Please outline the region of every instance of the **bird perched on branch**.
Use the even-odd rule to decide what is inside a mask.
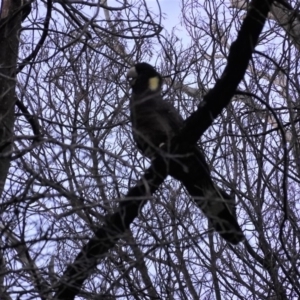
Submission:
[[[138,63],[128,71],[127,78],[132,89],[132,95],[130,101],[130,107],[133,137],[139,150],[146,156],[153,159],[158,153],[162,156],[162,149],[168,149],[172,138],[178,134],[184,123],[183,119],[173,105],[162,98],[162,76],[150,65],[146,63]],[[215,186],[211,178],[210,171],[200,147],[196,145],[190,145],[186,153],[179,155],[174,155],[174,159],[170,160],[169,174],[176,179],[181,181],[195,202],[205,214],[208,218],[216,231],[227,241],[233,244],[236,244],[243,240],[244,236],[237,222],[235,214],[235,208],[234,199],[224,191]],[[172,153],[165,153],[171,155]]]

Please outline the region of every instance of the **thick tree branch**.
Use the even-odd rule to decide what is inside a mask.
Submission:
[[[290,6],[285,0],[277,1],[272,5],[271,10],[271,14],[269,14],[269,18],[276,20],[286,33],[296,48],[300,51],[300,17],[299,13]],[[243,10],[247,10],[247,1],[243,0],[231,0],[232,7]]]
[[[84,281],[89,275],[91,271],[104,256],[115,244],[128,228],[134,219],[138,216],[138,212],[146,202],[146,198],[153,194],[164,180],[168,173],[170,168],[174,167],[176,172],[184,172],[178,169],[178,163],[180,164],[180,155],[176,157],[176,163],[173,155],[156,158],[152,163],[152,165],[135,187],[130,190],[124,200],[121,204],[119,210],[111,216],[107,216],[106,221],[96,234],[83,248],[77,256],[73,264],[68,266],[57,287],[56,292],[55,299],[73,299],[79,292]],[[197,111],[186,120],[186,124],[179,136],[172,141],[173,154],[178,154],[185,153],[187,143],[192,144],[196,143],[200,137],[222,110],[230,101],[239,83],[242,79],[244,75],[253,51],[261,32],[272,1],[254,0],[240,31],[237,39],[233,44],[230,51],[228,62],[222,77],[204,99]]]
[[[74,263],[67,267],[66,271],[60,281],[55,299],[73,299],[79,291],[83,282],[88,276],[92,270],[107,251],[113,247],[120,237],[121,238],[132,222],[138,215],[139,211],[146,202],[146,199],[157,190],[160,184],[162,184],[167,175],[167,169],[163,158],[159,157],[154,160],[151,166],[139,181],[134,188],[131,189],[121,203],[118,211],[111,216],[107,216],[103,226],[99,228],[95,235],[83,248],[76,258]]]
[[[12,147],[12,143],[14,120],[14,105],[16,101],[15,92],[15,74],[19,41],[19,31],[21,27],[21,14],[19,13],[21,6],[21,1],[16,0],[12,1],[4,0],[6,1],[2,1],[2,6],[0,14],[0,43],[1,47],[0,56],[0,156],[5,155],[11,151]],[[5,157],[0,159],[0,196],[2,193],[11,159]]]
[[[181,143],[185,140],[185,143],[193,144],[197,142],[201,136],[209,127],[217,116],[221,113],[223,109],[229,103],[245,73],[255,47],[258,41],[259,36],[262,30],[271,5],[274,1],[253,1],[251,9],[249,10],[238,34],[237,40],[232,45],[229,53],[227,65],[220,79],[216,83],[215,87],[206,94],[204,101],[200,103],[197,110],[186,120],[186,124],[178,138],[178,142]]]

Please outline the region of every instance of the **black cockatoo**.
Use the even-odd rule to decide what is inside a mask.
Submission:
[[[169,144],[171,140],[180,130],[184,124],[184,120],[172,104],[162,99],[162,77],[152,66],[147,63],[138,63],[128,71],[127,75],[132,91],[130,102],[130,108],[133,136],[138,148],[143,154],[151,159],[155,157],[156,153],[161,152],[161,146]],[[217,232],[227,241],[233,244],[237,244],[245,238],[236,218],[234,200],[224,191],[218,188],[212,181],[209,168],[206,162],[202,151],[198,145],[189,145],[187,153],[179,157],[175,155],[170,168],[169,174],[176,179],[181,181],[195,202],[201,209],[209,219]]]

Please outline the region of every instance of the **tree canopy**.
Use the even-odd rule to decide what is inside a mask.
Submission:
[[[132,0],[118,1],[39,1],[2,0],[0,18],[0,188],[1,194],[0,299],[294,299],[300,298],[300,207],[299,80],[300,18],[296,1],[211,1],[207,0],[157,1]],[[235,246],[228,244],[213,231],[209,223],[180,182],[169,176],[170,158],[162,156],[150,161],[139,153],[132,139],[129,117],[129,87],[126,81],[126,71],[137,62],[150,62],[162,74],[164,82],[163,97],[172,103],[185,119],[185,125],[171,143],[178,153],[188,144],[199,143],[203,149],[215,183],[227,192],[233,192],[236,202],[236,214],[245,236],[245,242]]]

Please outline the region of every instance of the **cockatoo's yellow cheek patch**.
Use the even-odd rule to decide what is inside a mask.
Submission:
[[[156,77],[153,77],[149,79],[149,89],[152,91],[156,91],[159,87],[159,79],[156,75]]]

